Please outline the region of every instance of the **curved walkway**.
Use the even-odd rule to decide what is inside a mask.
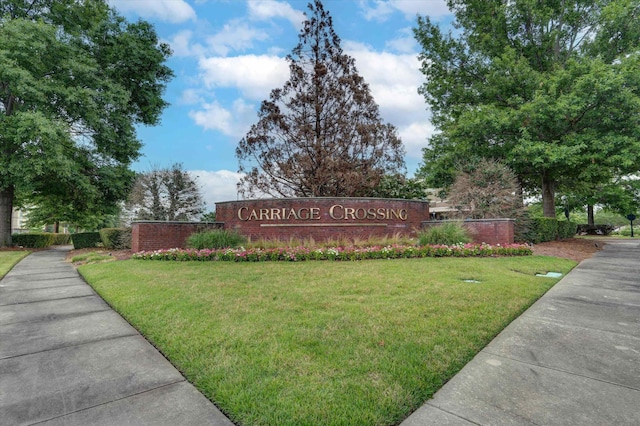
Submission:
[[[150,344],[100,298],[65,259],[68,247],[32,253],[16,265],[0,282],[0,421],[1,425],[161,425],[233,425],[209,400],[201,394]]]
[[[640,425],[640,240],[610,240],[603,250],[581,263],[501,333],[422,407],[403,422],[401,426],[446,425]]]

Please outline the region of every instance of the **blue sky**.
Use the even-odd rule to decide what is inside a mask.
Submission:
[[[262,100],[267,99],[271,90],[282,86],[289,78],[287,62],[283,59],[295,47],[309,0],[106,0],[130,21],[141,18],[153,23],[160,38],[170,44],[174,53],[168,63],[175,73],[175,78],[168,86],[165,97],[171,104],[164,112],[160,126],[139,128],[138,135],[144,144],[143,155],[133,168],[144,172],[155,165],[163,167],[179,162],[199,179],[208,208],[212,210],[216,201],[236,200],[237,164],[235,153],[237,143],[257,120],[257,111]],[[407,152],[405,159],[409,176],[413,174],[421,161],[421,150],[433,129],[424,99],[416,92],[424,80],[417,57],[419,50],[412,33],[417,14],[430,16],[436,22],[447,22],[451,20],[444,0],[323,0],[324,7],[332,16],[335,31],[341,39],[343,51],[355,58],[358,71],[366,80],[385,120],[397,127]]]

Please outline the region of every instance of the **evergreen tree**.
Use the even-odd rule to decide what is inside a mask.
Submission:
[[[259,120],[240,142],[236,152],[240,164],[239,171],[247,174],[240,181],[240,190],[247,195],[264,194],[279,196],[368,196],[386,173],[396,173],[404,171],[403,146],[393,125],[382,123],[378,107],[372,97],[368,86],[357,72],[354,59],[343,53],[339,38],[333,30],[332,20],[320,1],[316,1],[308,6],[310,12],[299,36],[299,43],[287,57],[290,70],[290,78],[283,87],[272,91],[269,99],[263,102],[258,114]]]

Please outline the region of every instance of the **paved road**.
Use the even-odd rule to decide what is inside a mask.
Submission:
[[[0,282],[0,425],[161,425],[233,425],[210,401],[201,394],[151,345],[94,293],[70,264],[64,262],[67,250],[58,248],[34,253],[23,260]]]
[[[633,240],[613,240],[591,259],[585,260],[520,317],[513,322],[422,407],[403,422],[401,426],[446,425],[640,425],[640,243]]]

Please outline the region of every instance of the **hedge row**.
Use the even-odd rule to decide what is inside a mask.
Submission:
[[[50,246],[54,244],[55,239],[54,234],[48,233],[30,233],[28,234],[13,234],[12,239],[13,245],[28,248],[45,248]]]
[[[131,229],[125,228],[106,228],[98,232],[88,232],[72,234],[50,233],[38,233],[12,234],[13,245],[28,248],[45,248],[54,245],[65,245],[73,243],[75,249],[98,247],[100,245],[110,249],[125,249],[130,248],[131,240]]]
[[[102,243],[105,248],[118,250],[127,249],[131,248],[131,228],[105,228],[100,230],[100,235]]]
[[[518,222],[516,229],[516,241],[536,244],[547,241],[570,238],[576,234],[577,228],[577,224],[567,221],[560,221],[554,218],[526,218]]]
[[[102,240],[99,232],[84,232],[82,233],[77,233],[72,235],[72,240],[74,248],[75,249],[89,248],[98,247],[102,242]]]

